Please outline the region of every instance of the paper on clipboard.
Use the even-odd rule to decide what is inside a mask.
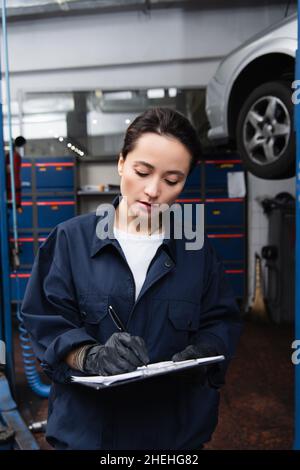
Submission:
[[[96,388],[104,388],[121,382],[123,383],[132,379],[142,379],[180,370],[194,367],[202,364],[202,365],[219,362],[226,358],[222,355],[214,356],[177,362],[169,361],[154,363],[144,366],[138,367],[136,371],[109,376],[71,376],[71,382],[79,383],[92,386]]]

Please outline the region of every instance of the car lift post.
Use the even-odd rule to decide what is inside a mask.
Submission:
[[[295,336],[296,340],[300,341],[300,288],[299,290],[300,282],[300,104],[295,103],[295,120],[296,142],[296,245],[295,249],[296,259],[296,265],[295,290],[296,294],[295,305]],[[300,363],[295,365],[295,424],[294,447],[295,451],[300,449]],[[300,50],[299,46],[300,42],[300,32],[298,27],[298,43],[296,55],[296,70],[295,79],[300,81]],[[300,25],[300,0],[298,2],[298,26]]]

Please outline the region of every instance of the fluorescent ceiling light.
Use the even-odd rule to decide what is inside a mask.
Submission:
[[[147,90],[147,97],[150,99],[164,98],[165,94],[165,93],[164,89],[160,89],[159,88],[155,89],[151,89]]]
[[[103,97],[105,101],[122,100],[131,100],[133,97],[133,95],[131,91],[122,91],[118,92],[107,92],[103,93]]]
[[[177,88],[169,88],[168,91],[169,97],[176,97],[177,95]]]

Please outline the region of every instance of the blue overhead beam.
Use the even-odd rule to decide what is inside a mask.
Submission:
[[[300,104],[295,104],[295,119],[296,141],[296,218],[296,276],[295,280],[296,284],[295,293],[296,291],[295,316],[295,336],[297,340],[300,340],[300,291],[298,287],[300,284]],[[295,364],[295,426],[294,447],[295,451],[300,449],[300,364]],[[298,47],[296,57],[296,80],[300,80],[300,52],[299,45],[300,33],[299,29],[300,21],[300,0],[298,2]]]

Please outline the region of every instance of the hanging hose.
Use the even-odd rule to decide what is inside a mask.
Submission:
[[[19,334],[25,372],[28,383],[32,390],[38,395],[42,397],[49,397],[50,386],[42,383],[39,376],[36,366],[36,359],[32,350],[31,341],[22,321],[20,313],[20,290],[19,279],[16,268],[18,264],[14,262],[14,274],[16,275],[17,297],[18,304],[17,311],[17,317],[19,321]],[[13,155],[12,140],[11,121],[10,90],[9,73],[8,50],[6,20],[6,0],[2,0],[2,28],[3,34],[4,56],[5,69],[6,89],[7,98],[9,142],[9,156],[11,171],[12,208],[14,240],[15,247],[14,252],[14,258],[18,258],[17,229],[16,202],[14,180],[14,170]]]
[[[22,350],[22,354],[24,369],[27,381],[31,389],[35,393],[39,396],[44,398],[48,398],[50,391],[50,385],[43,384],[40,378],[37,368],[36,358],[34,353],[32,349],[31,341],[28,333],[25,327],[21,316],[20,307],[20,280],[15,269],[16,278],[17,298],[17,318],[19,322],[18,326],[20,343]]]
[[[50,385],[43,384],[40,378],[37,368],[36,358],[34,353],[32,349],[31,340],[22,320],[20,309],[20,281],[16,271],[15,270],[16,276],[17,298],[17,318],[19,322],[18,328],[19,332],[19,337],[20,343],[22,350],[22,354],[24,369],[27,381],[30,387],[34,393],[41,397],[46,398],[49,396],[50,390]]]
[[[20,317],[18,315],[19,323],[19,327],[18,325],[20,342],[22,349],[22,353],[24,368],[27,380],[30,387],[36,394],[46,399],[49,395],[50,390],[50,386],[42,383],[38,372],[36,366],[36,359],[34,354],[32,350],[31,341],[27,332]]]

